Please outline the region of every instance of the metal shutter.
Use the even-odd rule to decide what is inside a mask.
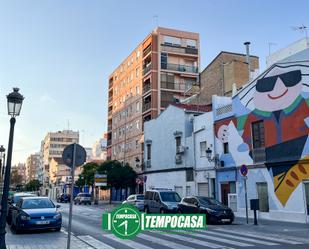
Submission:
[[[198,194],[199,196],[203,196],[207,197],[209,196],[208,187],[208,183],[198,183]]]

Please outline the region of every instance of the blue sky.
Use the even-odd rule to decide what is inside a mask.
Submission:
[[[6,106],[6,96],[13,86],[18,86],[25,98],[21,116],[17,119],[16,127],[13,162],[24,161],[29,154],[39,150],[40,142],[48,131],[55,131],[67,128],[69,119],[70,128],[81,132],[81,145],[90,146],[106,131],[107,102],[107,77],[115,68],[157,24],[153,16],[157,14],[159,26],[191,31],[200,33],[201,45],[201,64],[203,68],[221,51],[245,52],[243,41],[251,41],[251,53],[260,57],[260,68],[265,69],[265,58],[268,53],[268,42],[275,42],[278,46],[272,46],[272,52],[303,37],[301,33],[293,31],[291,27],[303,24],[309,26],[308,13],[309,1],[251,1],[169,0],[144,1],[140,0],[121,1],[93,0],[0,0],[0,143],[7,147],[9,124]]]

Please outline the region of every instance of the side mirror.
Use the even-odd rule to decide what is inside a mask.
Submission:
[[[60,208],[61,207],[58,203],[58,205],[56,205],[56,208]]]

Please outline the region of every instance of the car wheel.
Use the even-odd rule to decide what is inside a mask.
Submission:
[[[61,227],[59,227],[54,230],[57,232],[61,231]]]
[[[149,208],[147,206],[146,208],[145,206],[144,211],[146,214],[150,214]]]

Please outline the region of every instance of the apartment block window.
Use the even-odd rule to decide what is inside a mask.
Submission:
[[[139,76],[140,67],[139,69],[139,67],[137,68],[136,69],[136,78],[140,77]]]
[[[181,147],[181,136],[177,136],[176,138],[175,136],[176,144],[176,153],[179,147],[180,145]]]
[[[207,142],[206,141],[202,141],[201,143],[200,141],[200,157],[206,157]]]
[[[195,40],[187,39],[187,47],[192,48],[196,48],[197,44],[197,41]]]
[[[226,143],[223,143],[223,152],[224,154],[228,154],[229,152],[229,146],[228,142],[224,142]]]
[[[264,212],[269,212],[268,192],[267,182],[262,182],[260,183],[256,183],[257,188],[257,192],[259,201],[259,211]]]
[[[164,44],[168,45],[177,46],[181,46],[181,39],[176,37],[168,36],[164,36],[163,40]]]
[[[167,69],[167,57],[168,57],[167,53],[161,53],[161,68],[163,69]]]
[[[140,94],[139,86],[136,86],[136,93],[137,95]]]
[[[139,130],[139,125],[140,121],[138,119],[136,122],[136,129]]]
[[[140,102],[136,102],[136,112],[139,112],[140,108]]]
[[[251,124],[252,132],[253,148],[261,148],[265,147],[265,143],[264,128],[264,123],[261,119],[261,121],[258,121]]]
[[[147,160],[151,160],[151,144],[147,144],[146,146],[147,150]]]
[[[136,60],[138,60],[140,56],[140,51],[138,50],[136,54]]]
[[[193,170],[194,169],[188,169],[190,170],[186,170],[186,180],[187,182],[194,181]]]

